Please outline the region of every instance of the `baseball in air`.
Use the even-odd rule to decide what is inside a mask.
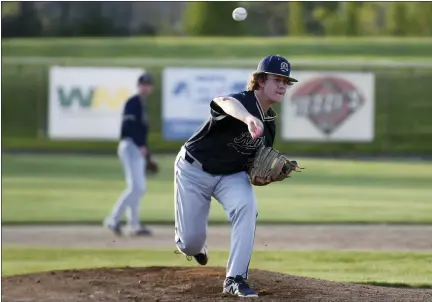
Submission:
[[[241,21],[245,20],[247,16],[247,12],[245,8],[241,7],[237,7],[239,8],[234,9],[232,15],[233,19],[237,21]]]

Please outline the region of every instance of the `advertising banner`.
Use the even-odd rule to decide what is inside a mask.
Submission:
[[[290,87],[282,104],[282,111],[280,115],[281,135],[283,140],[291,141],[332,142],[370,142],[374,140],[375,98],[375,79],[373,73],[353,72],[327,72],[299,71],[294,74],[299,81]]]
[[[163,135],[166,140],[187,140],[194,132],[210,115],[210,108],[209,104],[213,98],[220,96],[245,90],[250,76],[253,70],[245,69],[205,68],[166,68],[163,72],[162,85],[163,83],[162,96],[163,106],[162,110],[163,128]]]
[[[139,76],[144,73],[144,69],[134,68],[81,67],[66,67],[54,66],[50,68],[49,79],[49,101],[48,134],[51,139],[88,139],[115,140],[119,139],[120,129],[123,107],[128,98],[136,93],[136,84]]]

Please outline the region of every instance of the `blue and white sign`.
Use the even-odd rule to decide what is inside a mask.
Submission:
[[[245,90],[251,74],[255,70],[247,69],[202,68],[167,68],[163,71],[162,84],[162,109],[163,131],[164,138],[168,140],[185,140],[189,138],[210,115],[210,108],[209,104],[213,98]]]

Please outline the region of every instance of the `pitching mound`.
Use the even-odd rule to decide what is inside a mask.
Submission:
[[[235,300],[240,298],[224,296],[221,292],[225,272],[224,268],[209,267],[205,268],[197,267],[188,268],[180,267],[165,267],[127,268],[102,268],[98,269],[57,271],[31,274],[7,277],[2,279],[2,301],[10,302],[15,301],[67,302],[104,301],[108,302],[121,301],[223,301]],[[250,284],[259,292],[261,297],[255,301],[385,301],[432,301],[432,290],[418,289],[406,289],[368,286],[333,282],[257,270],[250,270]]]

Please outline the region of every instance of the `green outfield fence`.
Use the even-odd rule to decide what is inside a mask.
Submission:
[[[228,58],[202,58],[198,59],[176,58],[113,58],[15,57],[2,57],[2,150],[15,149],[54,149],[100,151],[113,151],[116,143],[84,142],[50,142],[47,138],[48,73],[50,65],[77,66],[120,66],[141,67],[154,74],[157,81],[156,89],[149,102],[149,116],[152,132],[150,139],[152,149],[156,152],[175,152],[182,142],[165,142],[161,133],[161,75],[163,68],[175,66],[225,67],[239,67],[254,68],[259,58],[232,59]],[[375,73],[375,139],[373,143],[310,143],[284,142],[278,137],[277,146],[284,152],[316,155],[358,154],[373,155],[432,155],[432,98],[431,94],[432,72],[431,63],[414,62],[410,63],[395,62],[383,59],[365,63],[353,61],[323,60],[310,60],[304,59],[294,61],[297,70],[361,71],[369,71]]]

